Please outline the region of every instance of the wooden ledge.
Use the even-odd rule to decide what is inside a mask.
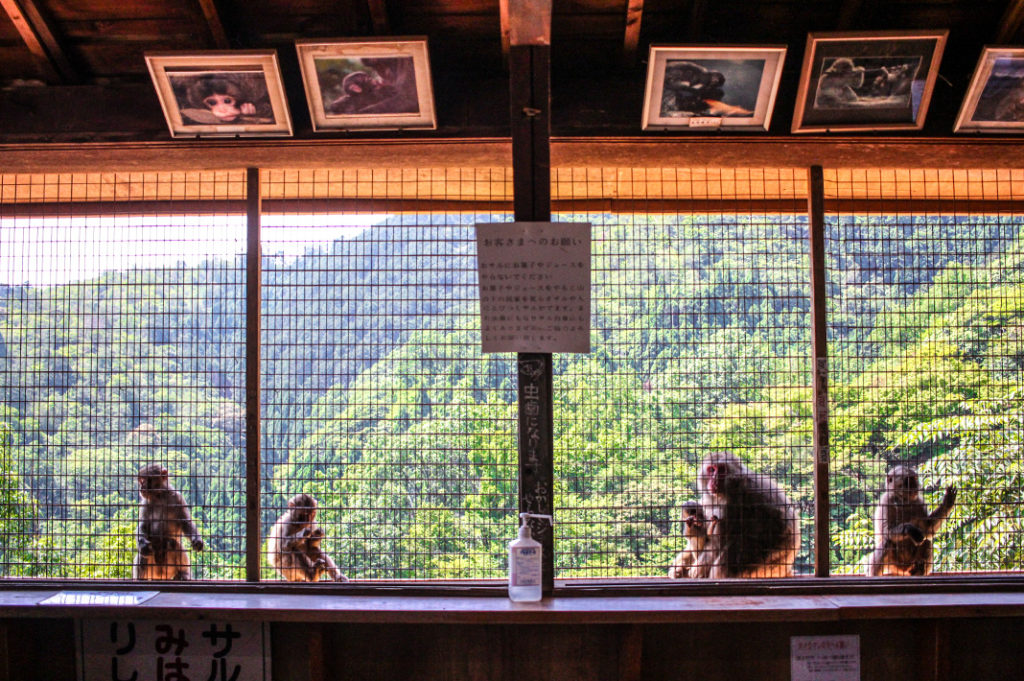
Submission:
[[[627,624],[801,622],[1024,616],[1024,593],[1012,591],[973,593],[910,593],[826,595],[660,596],[559,596],[536,603],[513,603],[503,596],[479,596],[451,595],[425,596],[345,594],[342,588],[321,593],[234,593],[187,591],[162,591],[139,605],[41,605],[42,601],[57,594],[59,590],[22,590],[0,591],[0,618],[203,618],[220,617],[249,620],[302,622],[441,624]],[[69,587],[65,593],[91,590]]]

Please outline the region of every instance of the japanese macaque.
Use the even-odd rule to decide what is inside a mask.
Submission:
[[[158,464],[147,464],[138,471],[139,493],[142,501],[137,534],[138,551],[133,566],[133,578],[144,580],[187,580],[191,578],[189,553],[182,544],[182,538],[187,537],[193,550],[202,551],[204,546],[182,495],[169,484],[168,469]]]
[[[693,568],[705,546],[708,528],[707,523],[703,510],[697,502],[689,501],[684,503],[682,511],[683,533],[687,543],[683,551],[679,552],[673,561],[668,571],[668,578],[683,578],[700,576],[691,572],[697,571]]]
[[[316,582],[326,573],[335,581],[348,581],[337,566],[322,549],[323,530],[316,525],[317,501],[309,494],[297,494],[288,501],[288,509],[277,521],[271,531],[268,544],[268,559],[285,580],[297,582]]]
[[[915,469],[909,466],[897,465],[887,473],[885,490],[875,510],[874,519],[875,548],[868,561],[867,574],[871,576],[890,575],[927,575],[932,571],[933,538],[952,510],[957,492],[954,486],[948,486],[942,500],[935,510],[929,513],[920,492],[919,478]]]
[[[800,542],[799,523],[795,506],[770,476],[751,472],[736,455],[720,452],[711,454],[702,462],[698,476],[704,513],[710,520],[706,542],[696,564],[690,570],[691,576],[707,576],[713,578],[758,577],[791,577]]]

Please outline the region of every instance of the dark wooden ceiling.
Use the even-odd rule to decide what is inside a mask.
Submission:
[[[294,47],[295,39],[367,36],[428,36],[438,118],[438,131],[391,134],[406,137],[508,135],[508,77],[504,60],[502,0],[15,0],[0,1],[0,142],[167,140],[169,136],[142,57],[145,51],[274,48],[279,52],[297,137],[319,137],[311,132]],[[925,129],[905,135],[948,136],[982,46],[1019,44],[1024,38],[1024,0],[662,0],[554,0],[552,27],[552,131],[554,135],[644,135],[640,123],[649,44],[786,44],[789,50],[769,134],[788,135],[807,32],[840,30],[949,29],[949,38]]]

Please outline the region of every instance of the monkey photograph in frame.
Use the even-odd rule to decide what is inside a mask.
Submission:
[[[955,123],[954,132],[1024,133],[1024,48],[986,46],[983,50]]]
[[[246,51],[171,52],[151,52],[144,55],[172,137],[177,138],[214,137],[287,136],[292,135],[292,126],[276,52],[272,50],[250,50]]]
[[[786,51],[786,46],[708,46],[652,45],[650,50],[641,128],[646,130],[715,129],[723,127],[766,131],[769,126]]]
[[[435,129],[436,122],[426,37],[405,37],[401,38],[368,40],[364,39],[310,40],[295,41],[314,131],[405,129]]]
[[[811,33],[808,37],[794,112],[792,132],[847,132],[885,130],[915,130],[923,127],[948,31],[928,31]]]

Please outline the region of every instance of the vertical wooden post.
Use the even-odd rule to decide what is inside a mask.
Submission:
[[[829,424],[826,297],[824,193],[823,171],[821,166],[811,166],[809,173],[809,194],[808,198],[812,343],[813,435],[815,508],[814,532],[815,552],[815,577],[828,577],[830,572],[829,491]]]
[[[259,168],[247,168],[247,239],[246,262],[246,331],[245,422],[246,434],[245,443],[246,493],[246,580],[252,582],[260,581],[260,534],[261,516],[260,493],[260,453],[261,441],[260,412],[261,272],[261,194]]]
[[[516,221],[550,221],[550,98],[549,45],[513,45],[509,53],[511,118],[513,157],[514,216]],[[518,373],[519,445],[519,512],[553,515],[553,430],[552,355],[548,353],[520,353],[517,359]],[[553,591],[553,530],[547,522],[532,522],[531,527],[534,538],[542,544],[543,561],[542,590],[546,596]]]

